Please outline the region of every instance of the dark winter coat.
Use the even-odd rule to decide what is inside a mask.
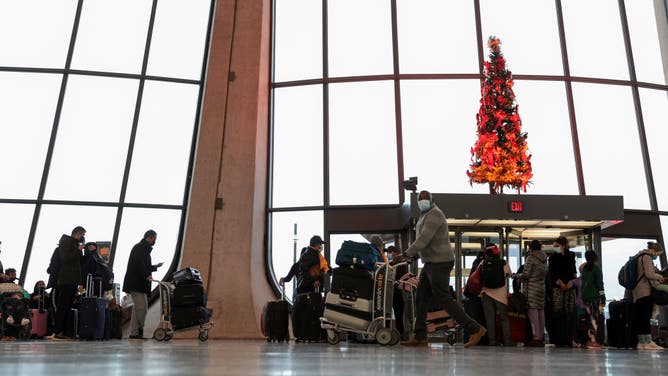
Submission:
[[[144,239],[143,239],[133,247],[130,254],[127,266],[127,270],[124,278],[123,287],[123,291],[127,293],[134,292],[141,292],[149,294],[151,290],[151,284],[147,279],[151,274],[152,272],[158,269],[152,266],[151,256],[152,246]]]
[[[318,251],[309,247],[302,251],[302,254],[298,262],[299,266],[299,270],[297,292],[301,294],[315,291],[314,283],[319,280],[320,284],[320,287],[323,288],[324,278],[323,272],[318,275],[320,276],[312,276],[309,270],[315,270],[316,265],[319,271],[320,260]]]
[[[79,241],[70,236],[63,234],[60,240],[58,248],[59,268],[57,276],[57,285],[82,285],[81,252],[79,249]]]
[[[577,276],[575,261],[575,253],[569,250],[564,252],[566,253],[556,252],[549,257],[549,287],[550,289],[558,287],[556,286],[557,280],[561,280],[565,284],[566,284]]]

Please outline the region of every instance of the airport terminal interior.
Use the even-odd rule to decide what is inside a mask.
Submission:
[[[665,247],[668,228],[668,129],[668,0],[190,0],[125,0],[121,1],[61,0],[0,3],[0,318],[0,367],[8,374],[339,374],[567,374],[619,374],[662,373],[667,369],[668,309],[653,293],[668,290]],[[512,341],[496,331],[498,346],[490,346],[490,332],[476,346],[464,346],[472,337],[463,323],[427,316],[428,346],[400,345],[414,336],[417,279],[398,281],[403,252],[420,246],[424,218],[437,205],[449,226],[442,233],[451,262],[448,283],[453,302],[473,318],[472,301],[481,301],[479,325],[484,325],[485,292],[471,293],[484,252],[504,260],[510,271],[502,293],[510,320]],[[594,315],[567,287],[546,289],[546,306],[571,296],[574,319],[561,332],[551,314],[542,340],[532,332],[531,299],[516,303],[530,290],[520,273],[537,245],[552,259],[560,254],[560,238],[582,281],[589,262],[600,271],[600,311]],[[95,281],[101,281],[104,336],[88,335],[82,295],[78,314],[57,315],[55,307],[73,303],[50,286],[66,286],[53,264],[65,247],[64,239],[80,249],[82,271],[91,259],[114,275],[92,280],[85,293],[95,295]],[[656,269],[657,283],[646,281],[653,298],[649,335],[619,342],[617,324],[638,321],[616,313],[638,290],[621,286],[619,272],[631,257],[644,250],[655,256],[647,265]],[[290,312],[288,341],[267,341],[266,303],[280,301]],[[318,295],[317,338],[294,334],[300,303]],[[140,245],[149,248],[152,282],[140,275],[146,294],[130,287]],[[342,287],[344,278],[364,269],[372,288]],[[378,251],[376,268],[351,255],[356,246]],[[425,276],[432,262],[426,258],[410,259],[405,271]],[[12,319],[19,300],[37,304],[24,322]],[[144,304],[136,296],[147,297],[143,331],[137,331],[136,312]],[[177,304],[186,288],[195,292],[193,307]],[[301,266],[312,250],[319,277]],[[74,330],[56,334],[59,319]],[[302,281],[321,278],[305,292]],[[430,303],[430,315],[447,311]],[[294,278],[287,278],[293,265],[300,265]],[[572,332],[565,344],[558,333]]]

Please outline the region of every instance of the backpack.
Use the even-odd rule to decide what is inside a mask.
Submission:
[[[57,283],[57,280],[60,268],[60,261],[58,252],[60,247],[58,245],[54,250],[50,259],[50,263],[46,271],[49,276],[48,282],[46,288],[56,287]]]
[[[637,255],[630,257],[628,261],[623,265],[618,274],[618,281],[621,286],[627,289],[633,290],[637,285],[642,276],[638,276],[638,264],[640,257],[644,255]]]
[[[506,261],[496,257],[488,257],[483,261],[481,265],[482,267],[481,271],[482,283],[484,287],[491,288],[502,288],[505,284],[505,272],[504,268]]]

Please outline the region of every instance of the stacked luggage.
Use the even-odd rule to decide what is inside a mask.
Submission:
[[[381,260],[380,255],[370,244],[350,241],[345,241],[337,254],[336,261],[338,268],[333,269],[332,288],[326,299],[323,317],[321,321],[322,328],[327,330],[327,342],[331,344],[339,343],[340,337],[339,332],[347,332],[373,338],[381,345],[394,345],[399,342],[401,335],[397,330],[389,327],[392,317],[392,308],[396,267],[386,264],[378,264]]]
[[[207,298],[200,272],[193,268],[185,268],[172,274],[172,283],[166,282],[159,282],[159,288],[161,307],[161,320],[152,337],[159,341],[167,341],[171,340],[175,331],[193,328],[199,330],[199,339],[204,342],[208,340],[208,331],[213,325],[210,319],[212,311],[206,307]]]
[[[209,311],[206,307],[207,302],[207,298],[199,271],[193,268],[188,268],[175,272],[172,277],[174,284],[174,289],[172,293],[172,305],[171,320],[174,330],[195,326],[208,322],[210,317]]]

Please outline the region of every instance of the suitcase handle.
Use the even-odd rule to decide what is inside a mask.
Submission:
[[[353,290],[354,291],[343,289],[339,291],[339,297],[343,300],[354,302],[356,301],[358,297],[357,292]]]

